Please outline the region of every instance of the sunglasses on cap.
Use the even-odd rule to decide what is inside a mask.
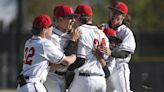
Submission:
[[[67,15],[61,18],[68,19],[78,18],[80,16],[77,14],[69,14],[71,15]],[[55,16],[54,18],[53,16],[52,18],[55,23],[56,19]]]
[[[71,15],[67,15],[63,18],[71,19],[80,17],[79,16],[78,14],[72,14]]]

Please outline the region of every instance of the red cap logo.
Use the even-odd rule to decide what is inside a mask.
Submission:
[[[110,7],[108,8],[113,9],[121,12],[125,15],[127,15],[128,11],[128,8],[126,4],[122,2],[116,2]]]
[[[56,6],[54,9],[54,13],[53,11],[55,17],[57,18],[60,17],[64,17],[68,15],[73,15],[74,14],[73,10],[70,6],[66,5],[58,5],[60,6]]]
[[[84,15],[85,16],[92,17],[93,14],[92,9],[89,5],[83,4],[81,4],[77,6],[75,10],[75,14]]]
[[[45,28],[51,26],[52,24],[51,18],[47,15],[45,14],[41,15],[40,15],[35,18],[33,22],[33,27],[40,27]]]

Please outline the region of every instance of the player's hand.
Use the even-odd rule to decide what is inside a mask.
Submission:
[[[99,47],[98,49],[100,52],[109,56],[111,56],[111,50],[107,47]]]
[[[81,34],[80,30],[77,28],[75,29],[73,29],[70,33],[70,34],[71,39],[69,39],[75,42],[80,38]]]
[[[97,49],[96,48],[92,50],[92,52],[98,60],[104,59],[103,58],[103,53],[102,53]]]
[[[95,56],[102,66],[102,67],[106,66],[106,62],[103,57],[103,53],[98,50],[100,49],[93,49],[92,52]]]
[[[98,28],[103,31],[105,29],[104,24],[100,24],[102,25],[97,25]]]
[[[110,47],[111,50],[117,46],[116,44],[117,43],[111,42],[109,47]]]

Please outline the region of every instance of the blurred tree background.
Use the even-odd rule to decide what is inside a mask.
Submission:
[[[132,18],[132,24],[131,28],[134,33],[136,40],[137,46],[136,51],[130,63],[131,73],[131,84],[133,92],[164,92],[164,78],[163,80],[164,74],[164,59],[164,38],[163,40],[164,32],[164,12],[161,10],[164,9],[164,0],[121,0],[128,5],[129,9],[129,13]],[[0,11],[8,11],[1,8],[4,7],[12,2],[16,2],[17,10],[15,11],[16,17],[11,21],[9,25],[4,27],[5,22],[2,21],[3,17],[9,15],[9,12],[0,19],[0,41],[4,43],[0,45],[0,67],[1,71],[0,82],[0,89],[7,89],[9,88],[16,89],[16,78],[17,74],[21,71],[21,67],[23,55],[23,50],[25,41],[31,36],[30,31],[34,17],[41,14],[46,13],[52,17],[53,15],[53,10],[56,5],[63,4],[71,5],[74,10],[77,5],[83,3],[88,4],[92,7],[94,15],[93,16],[94,24],[96,25],[101,24],[107,22],[109,13],[108,8],[115,0],[0,0]],[[7,1],[3,6],[2,1]]]
[[[134,29],[134,31],[147,31],[151,32],[156,30],[163,31],[160,29],[163,29],[164,25],[164,12],[162,12],[162,9],[164,9],[164,1],[162,0],[121,0],[124,2],[128,5],[129,9],[129,14],[131,15],[133,24],[132,29]],[[53,16],[53,9],[55,5],[62,4],[66,4],[72,6],[74,10],[76,6],[77,5],[81,3],[86,3],[92,6],[94,13],[94,23],[97,24],[105,23],[108,18],[108,14],[109,14],[108,10],[108,6],[113,2],[116,0],[45,0],[27,0],[29,1],[24,0],[24,8],[23,12],[25,19],[24,21],[27,22],[27,21],[31,23],[31,22],[34,17],[35,16],[42,13],[47,13],[51,16]]]

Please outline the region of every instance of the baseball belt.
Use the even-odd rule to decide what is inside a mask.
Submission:
[[[92,73],[79,73],[79,76],[104,76],[102,74]]]
[[[62,76],[66,74],[66,72],[55,71],[54,73],[58,74],[58,75]]]
[[[28,76],[24,76],[23,74],[19,75],[17,77],[17,82],[20,86],[21,87],[27,84],[26,79],[30,79],[29,78]]]

